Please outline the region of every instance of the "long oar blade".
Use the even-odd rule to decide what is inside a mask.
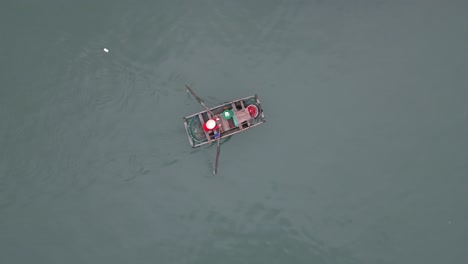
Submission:
[[[215,164],[214,174],[216,175],[217,173],[219,156],[220,152],[220,144],[221,132],[222,131],[218,130],[219,135],[217,139],[217,150]],[[198,97],[188,85],[185,85],[186,88],[195,98],[213,117],[214,115],[210,110],[204,103],[201,99],[202,98]]]
[[[213,114],[209,109],[204,103],[201,99],[202,98],[198,97],[188,85],[185,85],[186,88],[195,98],[212,116]]]
[[[215,164],[215,168],[214,172],[215,176],[217,174],[218,164],[219,157],[220,151],[220,137],[221,137],[220,135],[217,139],[217,150]]]

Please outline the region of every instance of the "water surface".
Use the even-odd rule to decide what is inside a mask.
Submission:
[[[0,263],[290,263],[463,263],[467,261],[468,124],[468,30],[467,4],[463,1],[209,1],[21,1],[5,4],[0,13],[1,50],[0,77]],[[237,135],[222,145],[219,175],[212,176],[216,148],[190,149],[181,118],[203,109],[185,90],[183,84],[189,84],[210,106],[256,93],[262,101],[268,123]]]

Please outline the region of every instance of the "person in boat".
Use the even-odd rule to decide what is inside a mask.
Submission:
[[[203,124],[203,128],[205,132],[207,132],[214,131],[218,129],[220,125],[220,119],[218,118],[214,119],[210,119]]]
[[[217,119],[210,119],[206,122],[203,125],[203,127],[204,131],[210,133],[212,130],[214,134],[212,139],[216,139],[221,136],[220,129],[219,130],[221,123],[219,118],[215,118]]]

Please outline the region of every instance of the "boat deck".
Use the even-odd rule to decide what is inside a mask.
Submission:
[[[209,119],[214,118],[220,127],[221,134],[221,138],[227,137],[263,123],[266,121],[260,102],[257,95],[253,95],[248,97],[236,100],[214,107],[210,109],[214,116],[212,116],[207,110],[185,117],[184,119],[184,123],[190,143],[193,147],[197,147],[214,142],[214,135],[213,131],[207,132],[203,130],[202,125]],[[251,117],[247,107],[250,105],[255,105],[258,110],[258,115],[254,118]],[[231,110],[234,115],[231,119],[227,120],[221,114],[226,110]]]

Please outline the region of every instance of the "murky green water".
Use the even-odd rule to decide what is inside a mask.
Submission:
[[[127,263],[426,263],[465,263],[468,231],[468,51],[468,5],[466,1],[212,1],[19,1],[3,4],[0,13],[0,263]],[[268,122],[233,138],[221,146],[219,176],[212,176],[216,148],[190,149],[181,118],[203,109],[183,88],[188,83],[210,106],[256,93],[260,96]]]

